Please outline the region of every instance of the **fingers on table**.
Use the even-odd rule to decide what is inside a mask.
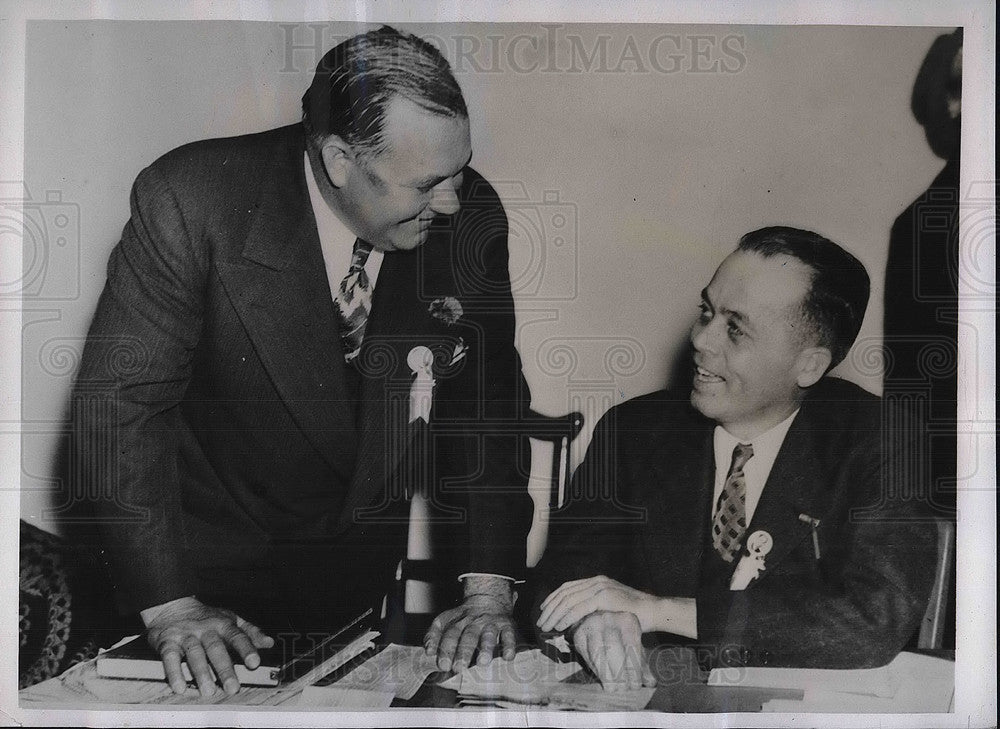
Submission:
[[[603,588],[603,583],[598,581],[599,578],[592,578],[571,586],[569,582],[545,599],[549,602],[543,609],[537,624],[542,631],[556,630],[564,630],[598,607],[591,603],[595,597]],[[571,620],[567,619],[571,615],[576,616]]]
[[[543,610],[550,602],[568,592],[572,592],[574,588],[591,583],[598,578],[592,577],[565,582],[549,594],[542,602],[540,606]]]
[[[183,675],[182,664],[183,649],[176,643],[168,642],[160,646],[159,651],[164,668],[167,681],[174,693],[183,694],[187,687],[187,682]]]
[[[181,646],[184,652],[184,657],[189,669],[203,696],[212,696],[215,692],[215,680],[209,667],[208,658],[200,639],[194,635],[188,635],[182,642]]]
[[[429,654],[437,653],[439,670],[461,670],[472,664],[473,656],[478,652],[478,663],[485,666],[492,658],[499,644],[504,658],[512,659],[516,651],[516,636],[512,624],[507,620],[484,617],[474,618],[461,613],[453,614],[445,613],[435,619],[424,640],[425,651]]]
[[[643,657],[640,635],[634,626],[596,620],[581,625],[573,639],[578,651],[585,659],[606,690],[638,689],[643,685],[655,685],[655,681]]]
[[[557,618],[552,629],[561,632],[566,630],[593,612],[600,609],[607,609],[611,606],[598,602],[597,596],[588,596],[586,597],[581,597],[579,601],[567,607],[563,613]]]
[[[481,621],[471,620],[466,623],[457,644],[457,648],[454,653],[453,669],[457,671],[464,669],[470,665],[472,658],[481,639],[492,641],[495,647],[497,637],[495,630],[487,629]]]
[[[425,650],[428,655],[434,654],[438,650],[446,625],[450,623],[450,617],[453,611],[447,611],[435,617],[424,638],[424,644]]]
[[[252,627],[250,623],[243,622],[242,627],[239,622],[231,626],[224,634],[224,639],[236,652],[240,657],[243,663],[247,668],[252,670],[257,668],[260,664],[260,658],[255,645],[251,638],[246,631],[248,627]]]
[[[432,653],[431,647],[436,645],[439,670],[449,671],[457,657],[455,652],[459,649],[460,641],[464,638],[466,626],[471,622],[467,615],[455,620],[446,619],[442,621],[444,624],[438,635],[430,636],[429,630],[428,650]]]
[[[499,642],[499,628],[491,624],[482,628],[478,641],[479,648],[477,661],[479,665],[484,666],[488,664],[493,657],[496,648]],[[471,651],[469,657],[471,661]]]
[[[512,660],[515,656],[517,645],[517,640],[515,631],[513,625],[508,623],[501,628],[501,648],[504,659],[508,660]]]
[[[237,692],[240,684],[236,676],[226,643],[218,633],[211,631],[202,636],[202,642],[207,658],[219,681],[226,693],[231,695]]]
[[[236,628],[247,635],[252,642],[254,647],[259,648],[269,648],[274,646],[274,639],[270,636],[266,634],[256,625],[237,616],[236,619]]]

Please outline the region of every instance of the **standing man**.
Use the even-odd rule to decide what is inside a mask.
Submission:
[[[478,647],[482,660],[500,645],[506,658],[513,656],[512,585],[525,566],[525,539],[532,510],[511,433],[530,400],[514,344],[514,312],[509,280],[506,217],[494,189],[469,166],[472,155],[467,107],[446,61],[435,47],[385,26],[341,43],[324,56],[303,99],[303,123],[252,135],[192,143],[164,155],[140,174],[131,193],[131,217],[109,261],[108,276],[85,348],[73,406],[77,470],[96,494],[106,553],[122,599],[142,616],[174,690],[184,690],[180,661],[186,660],[203,694],[215,693],[209,666],[229,694],[239,689],[226,646],[253,668],[272,639],[263,629],[333,630],[368,606],[378,607],[404,551],[409,492],[420,486],[452,519],[450,548],[467,598],[437,619],[426,641],[443,669],[468,664]]]
[[[861,326],[869,294],[869,277],[855,257],[816,233],[775,226],[746,234],[703,291],[699,316],[690,333],[694,350],[693,387],[689,399],[662,390],[611,409],[598,426],[593,443],[612,443],[609,451],[592,447],[574,477],[567,511],[553,519],[550,543],[540,568],[551,592],[540,605],[539,628],[571,632],[575,646],[606,686],[635,686],[655,680],[642,657],[640,638],[654,632],[667,642],[694,642],[712,665],[760,665],[836,668],[870,667],[888,663],[913,634],[925,609],[934,570],[935,531],[908,497],[921,492],[889,466],[895,433],[883,426],[879,399],[853,384],[826,375],[849,351]],[[607,501],[596,500],[605,473],[616,504],[642,508],[642,519],[614,519]]]
[[[927,497],[936,518],[954,524],[957,517],[957,441],[959,254],[962,54],[963,28],[937,37],[928,52],[915,79],[911,100],[911,112],[924,129],[929,148],[946,163],[927,189],[893,221],[886,264],[883,330],[887,355],[882,394],[890,409],[897,403],[920,402],[927,416],[922,452],[924,467],[929,470]],[[955,566],[953,554],[947,591],[947,617],[943,625],[942,646],[955,647]]]

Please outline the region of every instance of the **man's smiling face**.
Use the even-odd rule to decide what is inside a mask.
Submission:
[[[426,242],[434,215],[454,215],[460,208],[458,192],[462,184],[463,172],[472,155],[468,118],[461,116],[444,116],[432,113],[401,97],[396,97],[387,104],[384,131],[387,150],[364,159],[356,156],[351,160],[341,192],[340,211],[353,231],[376,249],[384,251],[411,250]]]
[[[734,436],[749,439],[781,422],[797,408],[800,399],[801,355],[813,338],[801,313],[801,305],[809,289],[810,269],[796,258],[785,255],[766,257],[751,252],[735,251],[721,264],[707,288],[703,290],[699,317],[691,331],[695,365],[691,403],[703,414],[719,423]]]

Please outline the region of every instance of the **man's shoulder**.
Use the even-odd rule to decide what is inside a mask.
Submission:
[[[466,167],[463,173],[462,187],[459,194],[463,207],[469,205],[474,208],[485,208],[502,207],[500,196],[494,186],[472,167]]]
[[[639,423],[648,425],[657,424],[668,429],[689,430],[693,426],[704,426],[712,424],[691,406],[688,393],[676,390],[660,389],[625,401],[609,409],[603,419],[613,422],[617,426]]]
[[[222,176],[240,176],[251,170],[260,171],[262,165],[271,165],[276,159],[287,158],[292,161],[301,159],[304,142],[301,124],[293,124],[256,133],[200,140],[187,143],[165,153],[150,164],[149,168],[168,178],[188,178],[199,175]]]
[[[832,425],[841,424],[845,427],[851,427],[851,422],[860,418],[865,419],[878,417],[881,412],[881,398],[858,385],[842,378],[827,376],[809,390],[803,402],[803,411],[811,418],[830,420]]]

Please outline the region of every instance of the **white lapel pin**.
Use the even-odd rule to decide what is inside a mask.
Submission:
[[[415,376],[409,395],[409,422],[412,423],[418,419],[422,419],[429,424],[433,390],[435,384],[432,367],[433,361],[433,354],[427,346],[418,345],[411,349],[406,362]]]
[[[751,534],[747,541],[747,545],[748,551],[752,554],[758,554],[762,557],[766,556],[773,548],[773,538],[767,531],[761,530],[757,530]]]
[[[758,530],[751,534],[746,543],[748,553],[743,556],[737,566],[730,581],[730,590],[744,590],[752,581],[756,579],[766,570],[765,557],[773,549],[773,539],[769,533],[763,530]]]

